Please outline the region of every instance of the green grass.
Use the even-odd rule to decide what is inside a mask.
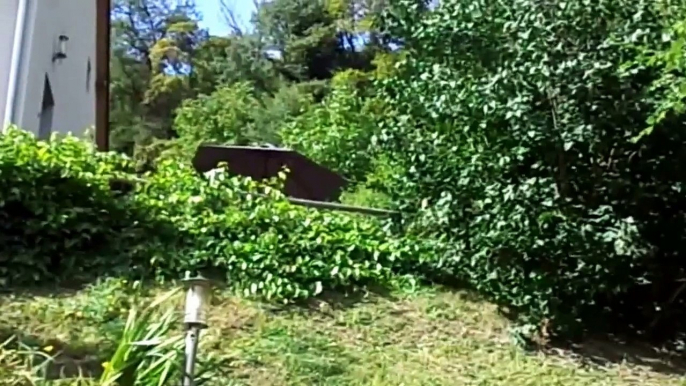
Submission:
[[[208,328],[201,338],[202,367],[212,376],[209,385],[372,385],[572,385],[686,385],[686,377],[655,370],[658,366],[686,374],[675,360],[622,347],[619,354],[625,358],[603,366],[587,364],[569,351],[527,353],[515,347],[509,340],[509,322],[497,314],[495,306],[473,298],[469,293],[437,290],[422,290],[416,293],[395,294],[393,298],[370,295],[354,304],[342,305],[338,302],[314,301],[307,307],[280,308],[220,294],[215,299]],[[62,350],[59,361],[101,362],[114,352],[114,341],[122,328],[132,296],[123,285],[109,282],[90,289],[59,296],[7,296],[0,300],[0,327],[5,335],[21,333],[21,339],[39,350],[50,344],[52,354]],[[20,371],[31,372],[24,356],[8,348],[0,350],[0,376],[21,377]],[[591,347],[611,351],[612,346],[595,342]],[[34,380],[34,384],[77,384],[72,381],[57,383],[40,383]],[[176,306],[181,310],[180,297]]]

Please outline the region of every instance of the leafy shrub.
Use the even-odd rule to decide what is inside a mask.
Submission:
[[[284,144],[307,155],[314,160],[328,167],[354,182],[363,182],[371,167],[372,156],[371,139],[376,131],[376,118],[380,116],[381,108],[379,101],[366,96],[364,85],[369,82],[369,76],[358,71],[349,70],[336,74],[332,81],[332,90],[322,103],[313,106],[281,129],[281,136]]]
[[[650,104],[653,111],[647,118],[646,127],[638,136],[632,139],[635,141],[646,135],[650,134],[657,128],[671,127],[669,119],[679,119],[686,110],[686,77],[684,77],[684,58],[683,48],[686,41],[686,8],[677,3],[662,2],[663,11],[661,16],[668,27],[663,32],[661,39],[634,42],[635,57],[625,63],[620,70],[626,79],[630,79],[640,73],[657,72],[658,76],[653,79],[645,94],[645,101]]]
[[[173,139],[155,139],[145,146],[137,146],[134,150],[133,157],[133,161],[136,171],[140,173],[154,170],[161,161],[169,159],[187,163],[191,162],[195,148],[189,142],[182,139],[175,138]]]
[[[72,137],[67,137],[47,142],[38,141],[31,135],[11,127],[6,133],[0,135],[0,261],[0,280],[5,284],[19,285],[58,277],[75,279],[99,269],[112,270],[116,265],[116,248],[127,235],[132,213],[123,201],[117,198],[110,189],[110,180],[126,174],[130,169],[126,160],[113,154],[98,153],[87,143]]]
[[[684,130],[675,130],[635,146],[630,140],[642,131],[654,104],[644,97],[655,74],[647,70],[619,76],[620,65],[635,53],[635,46],[659,40],[664,26],[662,2],[638,2],[622,0],[574,1],[551,5],[535,1],[502,2],[445,0],[433,11],[412,0],[394,0],[381,21],[388,34],[402,38],[406,55],[397,62],[396,71],[378,82],[386,103],[394,109],[374,139],[390,161],[387,187],[392,198],[405,211],[415,213],[413,229],[420,234],[442,235],[453,249],[448,270],[519,314],[520,321],[531,331],[550,326],[551,332],[568,333],[580,326],[599,327],[609,314],[623,317],[621,324],[644,327],[660,318],[686,276],[686,267],[678,257],[684,243],[683,190],[684,174],[672,165],[683,163]],[[681,115],[669,124],[682,124]]]
[[[326,288],[336,288],[359,284],[388,283],[393,280],[394,271],[402,268],[404,261],[413,257],[413,248],[392,237],[377,220],[298,207],[289,204],[275,187],[240,178],[230,178],[223,172],[216,173],[209,185],[191,169],[172,163],[166,163],[160,167],[138,194],[136,199],[172,224],[178,231],[176,256],[166,256],[164,260],[151,260],[153,270],[165,277],[179,277],[185,270],[201,268],[225,274],[232,286],[246,295],[257,295],[272,299],[296,299],[316,295]]]
[[[352,190],[343,192],[341,196],[341,202],[349,205],[366,207],[377,208],[387,208],[392,207],[388,196],[383,193],[373,190],[363,185],[358,185]]]
[[[285,86],[278,89],[273,95],[259,94],[251,84],[244,82],[240,82],[221,87],[209,95],[202,95],[194,99],[187,100],[177,109],[174,127],[180,139],[188,147],[187,152],[194,151],[196,145],[202,142],[212,143],[242,145],[269,143],[275,144],[280,142],[278,132],[280,127],[298,115],[312,103],[312,96],[305,90],[292,86]]]
[[[256,112],[261,110],[260,101],[255,97],[253,87],[248,83],[243,82],[220,88],[209,95],[202,95],[195,99],[186,100],[177,110],[174,122],[174,128],[179,137],[188,142],[194,146],[201,142],[220,143],[227,143],[241,145],[246,145],[260,138],[259,128],[256,124]]]
[[[280,88],[272,95],[266,95],[261,98],[263,107],[260,111],[255,111],[256,120],[262,132],[269,135],[262,140],[276,144],[281,144],[280,130],[283,126],[295,119],[310,108],[313,103],[314,96],[312,91],[308,90],[306,86],[298,83],[297,85],[284,86]]]
[[[419,261],[423,245],[393,237],[379,220],[296,207],[287,202],[277,188],[280,181],[264,184],[242,178],[230,177],[220,169],[209,180],[196,173],[189,165],[171,160],[162,161],[155,171],[145,174],[132,193],[122,194],[110,190],[112,177],[134,179],[128,161],[113,154],[96,153],[89,145],[71,137],[49,143],[37,141],[29,134],[13,130],[1,137],[0,179],[3,189],[0,212],[2,220],[1,249],[5,261],[0,276],[7,284],[31,284],[64,279],[88,279],[90,275],[119,273],[137,278],[178,279],[187,270],[208,272],[226,279],[235,290],[247,295],[287,301],[315,295],[324,290],[365,284],[388,285],[395,281],[397,272],[410,273],[415,260]]]

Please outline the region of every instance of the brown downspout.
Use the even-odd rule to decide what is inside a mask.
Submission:
[[[96,101],[96,109],[95,140],[98,150],[103,151],[109,151],[109,135],[110,131],[109,112],[109,89],[110,67],[110,39],[111,23],[110,19],[111,5],[111,0],[97,0],[96,7],[96,77],[95,81]]]

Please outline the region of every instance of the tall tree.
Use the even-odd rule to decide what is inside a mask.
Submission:
[[[183,99],[194,95],[193,88],[190,82],[193,66],[192,60],[198,47],[208,38],[208,33],[198,27],[199,15],[192,0],[177,1],[173,0],[115,0],[113,4],[112,22],[113,26],[112,84],[112,106],[113,146],[120,150],[131,151],[134,145],[156,137],[172,137],[173,112]]]
[[[361,55],[355,42],[354,32],[350,28],[348,5],[332,6],[328,0],[274,0],[258,4],[255,20],[255,28],[266,40],[271,48],[279,53],[281,69],[284,75],[295,81],[330,79],[337,70],[348,68],[366,69],[370,66],[372,60]]]

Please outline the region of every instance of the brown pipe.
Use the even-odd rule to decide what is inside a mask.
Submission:
[[[111,21],[110,17],[111,7],[111,0],[97,0],[96,7],[96,79],[95,83],[96,101],[96,106],[95,140],[98,151],[109,151],[110,126],[109,117],[109,89],[110,67],[110,41]]]

